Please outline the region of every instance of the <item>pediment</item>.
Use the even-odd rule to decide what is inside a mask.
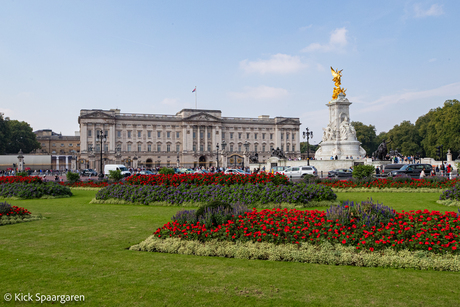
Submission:
[[[96,118],[111,119],[115,119],[115,117],[107,114],[101,111],[96,111],[86,114],[80,116],[80,118]]]
[[[204,112],[200,112],[200,113],[192,115],[186,118],[184,118],[184,121],[202,121],[215,122],[220,121],[220,119],[214,116]]]
[[[275,124],[280,125],[300,125],[300,121],[299,120],[289,119],[290,118],[283,120]]]

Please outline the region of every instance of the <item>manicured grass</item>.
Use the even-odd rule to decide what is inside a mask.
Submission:
[[[6,304],[3,300],[4,293],[79,294],[85,295],[86,302],[71,304],[90,306],[453,306],[458,305],[460,291],[458,287],[459,273],[336,266],[247,260],[127,251],[128,247],[145,239],[181,208],[98,204],[89,204],[96,191],[73,190],[74,196],[66,199],[36,200],[12,200],[10,204],[28,208],[33,213],[42,213],[47,219],[34,222],[3,226],[0,229],[0,302]],[[411,210],[422,209],[452,211],[435,203],[439,195],[428,193],[380,193],[373,198],[398,210]],[[338,193],[340,199],[364,200],[372,196],[365,193]]]

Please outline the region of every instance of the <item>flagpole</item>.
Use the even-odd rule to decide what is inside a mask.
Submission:
[[[197,96],[196,85],[195,88],[195,109],[197,109]]]

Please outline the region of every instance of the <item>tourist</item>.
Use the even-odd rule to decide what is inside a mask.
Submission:
[[[423,168],[420,174],[420,179],[422,179],[426,177],[425,170],[425,168]]]

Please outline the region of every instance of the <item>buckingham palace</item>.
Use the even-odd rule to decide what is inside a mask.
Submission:
[[[288,158],[297,159],[300,155],[299,130],[301,125],[299,118],[276,117],[272,118],[268,115],[261,115],[256,118],[230,117],[222,117],[221,110],[184,109],[174,115],[122,113],[119,109],[102,110],[96,109],[82,109],[78,120],[80,127],[80,151],[79,168],[92,168],[99,171],[102,150],[102,156],[103,164],[123,164],[129,167],[143,167],[147,168],[168,166],[173,167],[221,166],[226,167],[237,167],[249,164],[249,155],[257,154],[260,163],[264,163],[270,157],[272,149],[278,148],[282,150]]]

